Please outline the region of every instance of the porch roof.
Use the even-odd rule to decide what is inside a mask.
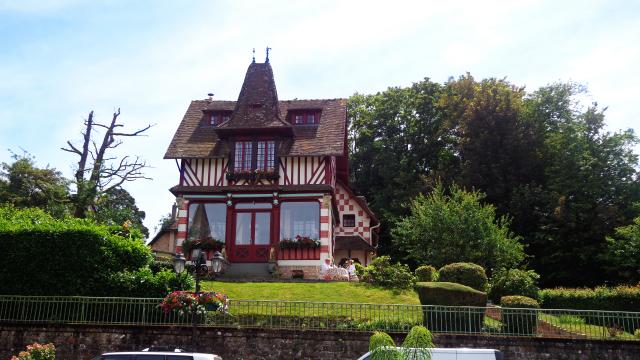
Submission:
[[[335,238],[335,250],[358,250],[373,251],[374,249],[372,245],[371,245],[359,235],[337,235]]]

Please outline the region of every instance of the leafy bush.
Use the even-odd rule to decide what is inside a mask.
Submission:
[[[494,303],[498,303],[501,297],[512,295],[519,295],[537,299],[539,298],[539,290],[537,283],[539,276],[535,271],[531,270],[510,269],[506,270],[503,269],[493,274],[491,281],[491,285],[489,293],[489,297]]]
[[[46,344],[35,343],[27,346],[27,350],[20,352],[18,356],[12,356],[11,360],[55,360],[55,347],[52,343]]]
[[[359,263],[355,263],[356,275],[360,278],[362,278],[364,276],[366,269],[364,266]]]
[[[468,286],[479,291],[485,291],[488,284],[488,279],[484,269],[479,265],[472,263],[453,263],[444,266],[438,271],[439,275],[439,281],[457,283]]]
[[[393,347],[397,346],[393,340],[387,333],[383,332],[376,331],[370,338],[369,345],[369,351],[372,351],[380,347],[384,347],[386,346]]]
[[[435,281],[436,273],[437,270],[432,266],[428,265],[422,265],[424,266],[420,266],[415,270],[415,274],[417,281],[422,282],[430,282]]]
[[[420,301],[422,305],[457,306],[471,306],[479,308],[470,308],[463,312],[448,312],[441,308],[435,307],[427,307],[423,308],[423,324],[429,329],[436,331],[447,331],[480,332],[482,328],[484,320],[484,307],[487,301],[487,294],[476,290],[467,286],[456,283],[440,282],[421,282],[416,284],[415,289],[419,296]]]
[[[502,313],[503,331],[508,334],[521,335],[529,335],[537,333],[537,311],[528,309],[539,309],[540,307],[538,302],[534,299],[524,296],[505,296],[500,299],[500,304],[502,307]]]
[[[370,265],[366,267],[363,276],[363,280],[379,286],[390,288],[407,289],[412,287],[415,281],[413,274],[410,271],[408,266],[398,263],[392,264],[389,256],[382,256],[374,258]]]
[[[640,328],[638,329],[636,329],[634,333],[634,336],[638,339],[640,339]]]
[[[432,333],[428,329],[423,326],[413,326],[404,341],[401,347],[410,348],[433,348],[434,346]]]
[[[29,209],[19,210],[9,206],[1,206],[0,211],[0,252],[10,257],[11,261],[0,273],[0,294],[31,295],[79,295],[112,296],[114,287],[110,282],[117,273],[131,273],[147,267],[152,259],[151,251],[144,243],[139,232],[117,227],[99,226],[88,220],[78,219],[55,219],[38,209]]]
[[[159,272],[163,270],[172,270],[174,269],[172,261],[168,259],[154,259],[149,265],[149,266],[151,270],[154,274]]]
[[[193,288],[194,282],[193,278],[187,273],[176,274],[173,270],[163,270],[154,275],[149,268],[143,268],[135,271],[124,271],[113,274],[110,279],[110,296],[135,297],[162,297],[171,292],[178,290],[189,290]]]
[[[524,250],[519,238],[509,230],[510,220],[505,217],[498,217],[493,205],[481,203],[484,195],[478,192],[468,192],[455,185],[447,189],[439,184],[428,196],[419,195],[412,201],[410,215],[398,221],[391,231],[394,245],[401,251],[407,253],[410,259],[421,264],[429,264],[439,267],[454,261],[461,261],[477,263],[488,269],[516,267],[524,258]]]
[[[371,360],[400,360],[401,356],[400,352],[395,348],[395,344],[393,340],[387,333],[383,332],[375,332],[370,338],[369,346],[369,350],[371,353]]]

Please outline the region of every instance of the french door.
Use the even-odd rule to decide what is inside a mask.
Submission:
[[[233,240],[231,250],[231,262],[267,262],[268,260],[271,241],[271,209],[236,209],[234,217],[234,225]]]

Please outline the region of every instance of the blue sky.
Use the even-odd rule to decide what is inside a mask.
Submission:
[[[633,128],[640,131],[640,107],[636,106],[640,85],[640,1],[193,1],[150,1],[0,0],[0,161],[10,161],[10,150],[25,149],[36,157],[38,165],[56,167],[70,177],[76,158],[58,149],[69,139],[79,142],[83,119],[94,109],[98,120],[107,122],[115,108],[121,107],[121,120],[132,130],[154,123],[148,137],[127,139],[120,152],[141,155],[152,167],[146,174],[154,179],[126,185],[147,215],[146,225],[152,230],[162,214],[167,213],[173,200],[167,189],[179,181],[175,163],[161,158],[191,99],[204,99],[209,91],[218,99],[236,100],[254,46],[258,62],[264,60],[264,47],[272,47],[271,57],[280,99],[348,97],[355,92],[373,93],[391,86],[406,86],[427,76],[439,83],[470,71],[476,78],[503,77],[530,90],[555,81],[575,81],[587,85],[591,94],[584,99],[608,107],[607,119],[610,130]]]

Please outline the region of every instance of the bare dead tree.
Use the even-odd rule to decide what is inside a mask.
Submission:
[[[90,112],[84,123],[83,141],[81,149],[73,145],[72,141],[67,141],[68,148],[62,147],[61,150],[79,155],[78,165],[75,175],[75,179],[77,190],[74,207],[74,216],[84,219],[88,210],[95,205],[95,201],[98,195],[120,186],[125,183],[139,179],[150,179],[143,174],[143,169],[148,167],[147,163],[138,157],[125,156],[120,159],[107,156],[107,152],[120,146],[123,142],[120,138],[127,137],[145,136],[145,132],[153,126],[151,125],[130,133],[117,130],[125,126],[117,121],[120,114],[120,108],[113,113],[112,121],[106,125],[94,121],[94,111]],[[99,145],[91,136],[99,135],[95,128],[104,129],[104,135]]]

